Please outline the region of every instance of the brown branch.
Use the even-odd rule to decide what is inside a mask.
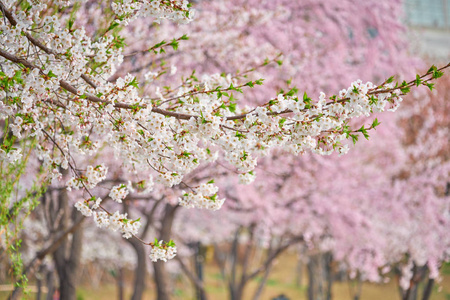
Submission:
[[[260,273],[268,268],[276,258],[291,246],[303,240],[303,237],[296,237],[284,245],[280,247],[268,257],[266,261],[262,266],[255,270],[250,274],[246,276],[245,280],[247,281],[250,280],[255,277]]]
[[[202,281],[201,281],[190,271],[186,265],[179,256],[178,254],[176,257],[175,255],[175,259],[179,264],[182,270],[187,276],[192,283],[194,285],[199,289],[204,290],[204,286]]]

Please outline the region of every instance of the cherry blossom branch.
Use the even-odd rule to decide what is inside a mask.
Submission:
[[[32,44],[44,51],[44,52],[48,54],[52,54],[56,57],[60,57],[62,55],[60,54],[45,46],[45,45],[35,38],[30,34],[24,30],[23,29],[23,33]],[[12,26],[16,26],[17,22],[16,21],[12,15],[6,8],[2,2],[1,0],[0,3],[0,8],[7,18]],[[82,74],[80,77],[87,83],[92,87],[95,89],[97,87],[90,79],[86,74]]]
[[[176,118],[182,120],[188,120],[192,118],[198,119],[201,116],[170,111],[162,109],[153,106],[151,111],[162,115]],[[0,55],[9,60],[18,64],[22,64],[31,69],[39,69],[41,74],[45,76],[45,73],[39,68],[25,59],[17,57],[1,49],[0,50]],[[416,81],[412,80],[406,84],[395,88],[384,89],[379,89],[379,88],[368,91],[368,95],[376,95],[389,92],[400,89],[406,89],[416,85]],[[59,81],[61,87],[78,97],[78,92],[76,88],[64,80]],[[100,99],[101,98],[85,93],[86,99],[94,103],[110,103],[109,101]],[[168,101],[203,93],[210,93],[214,90],[209,91],[197,91],[169,99]],[[252,112],[249,112],[238,115],[224,117],[228,120],[237,120],[244,119]],[[136,106],[122,103],[113,103],[114,107],[126,109],[136,109]],[[286,109],[280,112],[268,112],[267,115],[273,116],[291,113],[294,111]],[[337,100],[329,101],[325,105],[336,103],[344,103],[350,100],[350,97]],[[433,74],[433,71],[429,71],[419,77],[422,78]],[[450,67],[450,63],[436,70],[439,72],[449,67]],[[236,87],[238,88],[243,87],[247,84]],[[146,104],[141,106],[145,108]],[[432,81],[433,78],[427,79]],[[225,90],[233,89],[232,87]],[[266,106],[267,104],[261,105]]]

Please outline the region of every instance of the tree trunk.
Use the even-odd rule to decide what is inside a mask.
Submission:
[[[202,246],[200,242],[196,242],[194,245],[195,249],[195,254],[194,259],[196,274],[199,281],[203,284],[204,280],[203,271],[203,263],[205,259],[206,249]],[[196,286],[196,294],[197,300],[207,300],[206,295],[204,289],[199,287],[200,286]]]
[[[123,273],[123,269],[120,265],[120,267],[118,267],[117,274],[116,276],[117,278],[118,295],[117,299],[120,300],[124,300],[124,288]]]
[[[170,295],[168,287],[169,287],[169,283],[167,271],[165,269],[165,262],[159,261],[153,263],[154,273],[154,278],[157,289],[157,299],[160,300],[170,300]]]
[[[54,270],[48,270],[47,273],[46,277],[47,287],[47,295],[46,300],[52,300],[55,289],[54,278]]]
[[[157,300],[170,300],[170,295],[169,288],[170,284],[167,272],[165,268],[165,262],[159,261],[153,263],[154,273],[154,278],[157,289]],[[164,210],[164,214],[162,218],[161,226],[160,235],[159,239],[166,242],[170,240],[171,232],[172,227],[176,210],[178,206],[173,206],[167,203]]]
[[[432,292],[432,290],[434,283],[434,279],[429,279],[425,288],[423,292],[422,300],[429,300]]]
[[[137,256],[137,263],[134,274],[134,291],[131,300],[141,300],[145,289],[145,282],[147,270],[146,266],[147,258],[145,251],[144,245],[134,237],[126,240],[133,246]]]
[[[417,300],[417,285],[415,284],[409,288],[406,292],[404,298],[404,300]]]
[[[318,253],[320,254],[311,255],[307,266],[309,283],[308,284],[308,292],[307,292],[309,300],[330,300],[331,298],[332,277],[331,270],[331,254],[327,253]]]
[[[356,285],[356,289],[353,295],[353,299],[356,300],[360,300],[362,291],[362,281],[359,276],[357,279]],[[349,283],[350,285],[350,282]]]
[[[243,294],[243,290],[244,286],[240,284],[240,285],[235,286],[231,287],[231,285],[229,291],[230,293],[230,300],[242,300]]]
[[[302,286],[303,276],[303,272],[304,264],[302,259],[300,258],[299,258],[297,263],[296,270],[296,285],[297,287],[301,287]]]
[[[273,265],[271,264],[270,264],[265,271],[262,279],[258,286],[258,287],[253,298],[253,300],[257,300],[261,297],[263,290],[265,286],[270,273],[271,269]]]
[[[237,273],[236,275],[237,270],[238,258],[239,235],[240,235],[241,228],[238,228],[235,233],[232,245],[231,244],[230,255],[230,265],[231,263],[230,277],[229,284],[228,282],[229,290],[230,300],[240,300],[242,295],[242,291],[241,290],[240,292],[236,282]]]
[[[83,232],[83,228],[81,226],[79,229],[73,232],[71,241],[66,237],[57,250],[53,254],[55,265],[59,279],[59,286],[60,298],[66,300],[76,300],[76,286],[81,256]],[[63,215],[61,219],[60,227],[60,231],[63,232],[69,228],[69,222],[71,218],[74,224],[81,218],[85,218],[72,208],[70,217],[69,213],[67,190],[61,190],[58,195],[59,208],[58,211],[63,211]]]
[[[419,284],[425,280],[428,269],[428,267],[426,266],[419,267],[414,264],[413,267],[413,275],[410,282],[410,286],[403,294],[403,300],[417,300],[418,296],[418,288]],[[423,294],[423,298],[425,299],[430,296],[433,283],[429,280],[426,287],[425,288]]]
[[[40,275],[42,274],[39,274],[39,276],[36,276],[36,283],[37,287],[36,300],[41,300],[42,294],[42,283],[43,281]]]
[[[71,300],[76,300],[76,287],[79,267],[81,254],[82,238],[82,230],[80,227],[72,236],[72,238],[70,253],[67,258],[64,254],[66,247],[62,247],[55,252],[54,257],[56,268],[58,275],[59,279],[60,299]],[[68,242],[65,243],[69,246]]]

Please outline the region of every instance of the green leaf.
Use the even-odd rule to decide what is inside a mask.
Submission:
[[[133,86],[137,88],[139,88],[137,79],[135,76],[134,79],[127,85],[132,86]]]
[[[235,136],[238,137],[239,140],[241,140],[241,138],[245,138],[245,135],[238,131],[237,130]]]
[[[107,32],[117,27],[118,25],[119,27],[119,23],[118,23],[114,21],[109,27],[108,26]]]
[[[173,39],[169,45],[172,46],[173,50],[177,51],[176,50],[178,49],[179,43],[176,39]]]
[[[433,79],[437,79],[443,76],[444,73],[442,71],[434,70],[433,69],[433,73],[432,77]]]
[[[367,134],[367,130],[364,126],[363,124],[360,129],[357,130],[357,132],[361,132],[364,136],[367,140],[369,137],[368,132]]]
[[[403,87],[405,88],[400,88],[401,92],[404,94],[406,94],[410,92],[410,88],[408,87]]]
[[[193,154],[186,151],[185,150],[182,154],[183,156],[188,157]]]
[[[167,42],[164,40],[159,43],[155,44],[152,48],[158,48],[166,44]]]
[[[298,89],[295,87],[293,87],[287,94],[286,92],[286,96],[292,96],[298,93]]]
[[[394,78],[394,76],[389,77],[386,81],[386,83],[390,83],[393,82]]]
[[[306,93],[307,92],[304,92],[303,99],[303,100],[305,103],[305,108],[308,109],[311,107],[311,98],[308,97]]]
[[[251,81],[250,81],[245,84],[245,85],[250,87],[253,88],[254,87],[254,83]]]
[[[242,89],[240,88],[238,88],[234,87],[232,83],[231,83],[228,89],[230,90],[234,90],[239,92],[242,93],[243,93]]]
[[[432,65],[428,71],[426,72],[429,73],[430,73],[438,69],[437,68],[435,65]]]
[[[310,102],[311,100],[307,95],[306,91],[305,93],[304,91],[303,100],[306,102]]]
[[[230,103],[228,106],[229,111],[233,113],[237,112],[236,111],[236,108],[237,104],[235,103]]]
[[[74,19],[72,18],[70,18],[68,22],[68,26],[69,32],[71,30],[74,23]]]
[[[378,100],[379,99],[373,96],[375,95],[371,95],[369,99],[369,104],[372,105],[377,104]]]
[[[419,86],[422,82],[422,81],[419,75],[417,73],[415,81],[416,86]]]
[[[47,76],[51,78],[58,77],[50,70],[47,75]]]
[[[375,119],[372,123],[371,128],[375,128],[374,129],[381,124],[377,119],[376,117]]]

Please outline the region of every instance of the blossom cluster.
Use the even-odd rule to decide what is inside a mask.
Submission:
[[[131,220],[127,219],[127,214],[120,214],[118,211],[113,214],[103,211],[91,211],[85,216],[89,216],[93,215],[95,222],[99,228],[107,228],[113,231],[118,231],[122,233],[124,238],[130,238],[138,233],[139,228],[141,227],[141,223],[137,220]],[[77,202],[76,207],[87,206],[87,204],[78,204],[82,202]],[[83,210],[85,213],[88,209],[84,208],[81,211],[84,215]]]
[[[132,0],[122,0],[113,2],[111,6],[115,14],[123,19],[119,22],[122,24],[126,24],[140,16],[145,17],[153,17],[157,23],[164,19],[168,19],[180,23],[187,23],[193,20],[194,15],[194,11],[189,8],[189,2],[186,0],[146,0],[137,2]]]
[[[21,150],[20,148],[15,150],[10,150],[7,152],[2,149],[0,149],[0,161],[5,161],[8,163],[13,163],[20,159],[22,156]]]
[[[209,183],[204,183],[199,186],[195,188],[193,192],[187,193],[183,191],[183,195],[179,199],[179,204],[187,208],[191,208],[208,209],[214,211],[220,209],[225,201],[225,199],[219,199],[217,194],[218,190],[217,186],[213,185],[213,182],[207,182]]]
[[[127,196],[129,192],[127,188],[124,184],[122,184],[113,187],[110,192],[109,195],[113,200],[119,203],[122,203],[122,200]]]
[[[107,168],[103,163],[94,167],[90,165],[87,168],[86,175],[77,176],[69,179],[66,184],[68,190],[76,189],[80,189],[84,187],[90,189],[94,188],[100,182],[106,178],[107,172]]]
[[[171,242],[166,243],[162,240],[159,241],[157,240],[154,241],[156,242],[151,244],[152,247],[151,252],[149,256],[152,261],[155,262],[158,260],[161,260],[165,262],[175,257],[177,252],[175,245],[172,240]]]
[[[238,175],[239,183],[244,184],[250,184],[254,181],[256,177],[255,172],[252,171],[247,173],[241,174]]]

